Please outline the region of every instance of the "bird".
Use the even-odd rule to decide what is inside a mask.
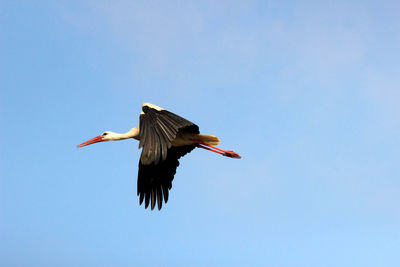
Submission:
[[[152,211],[157,203],[158,210],[161,210],[163,202],[168,203],[169,191],[172,187],[172,182],[176,173],[176,170],[179,165],[179,159],[196,148],[200,148],[215,152],[227,157],[238,159],[242,158],[238,154],[230,150],[226,150],[216,147],[220,142],[219,138],[213,135],[200,134],[199,127],[192,122],[182,117],[153,104],[149,103],[143,103],[138,126],[122,134],[109,131],[105,131],[100,135],[78,145],[78,148],[100,142],[112,141],[128,139],[135,139],[139,141],[139,149],[142,148],[138,169],[137,190],[140,206],[144,202],[145,210],[150,206]]]

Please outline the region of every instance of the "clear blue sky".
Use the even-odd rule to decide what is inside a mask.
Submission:
[[[223,266],[400,266],[400,5],[398,1],[46,1],[6,1],[0,2],[0,110],[1,114],[0,149],[0,266]],[[146,210],[138,204],[136,193],[137,166],[140,153],[135,140],[98,144],[78,150],[76,145],[107,130],[123,132],[137,125],[141,102],[151,102],[177,113],[198,124],[203,133],[215,134],[221,138],[221,147],[238,151],[244,158],[235,161],[206,151],[195,151],[183,159],[174,180],[169,203],[159,212]]]

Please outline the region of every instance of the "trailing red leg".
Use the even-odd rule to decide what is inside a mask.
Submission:
[[[196,145],[197,147],[212,151],[228,157],[240,159],[242,157],[233,151],[229,150],[224,150],[220,148],[216,147],[212,145],[209,145],[199,140],[196,140],[192,139],[192,141],[196,142]]]

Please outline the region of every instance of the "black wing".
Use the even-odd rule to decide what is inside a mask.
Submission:
[[[167,158],[168,149],[171,148],[171,143],[175,138],[179,130],[182,130],[191,133],[199,133],[199,127],[195,124],[173,113],[162,109],[160,110],[144,105],[142,108],[143,112],[140,116],[140,124],[139,129],[140,139],[139,148],[143,147],[143,149],[140,160],[142,164],[147,165],[153,163],[157,164],[160,160],[163,161]]]
[[[139,197],[139,204],[141,205],[145,199],[145,208],[147,208],[150,202],[152,211],[157,201],[159,211],[161,209],[163,198],[166,204],[167,203],[170,189],[172,188],[172,181],[176,172],[176,168],[180,165],[178,159],[193,150],[196,146],[181,146],[179,147],[171,147],[167,152],[167,156],[165,160],[158,163],[143,164],[139,161],[138,181],[137,188],[137,193]]]

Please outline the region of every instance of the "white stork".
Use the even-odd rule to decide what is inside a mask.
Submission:
[[[143,148],[139,163],[137,190],[140,206],[145,200],[145,207],[146,209],[151,201],[151,208],[153,211],[156,201],[160,211],[163,199],[167,203],[170,190],[172,186],[172,181],[179,163],[178,159],[188,153],[197,147],[209,150],[231,158],[241,158],[236,152],[224,150],[214,146],[220,143],[219,138],[213,135],[204,135],[199,133],[199,127],[195,124],[177,115],[155,105],[145,102],[142,106],[142,111],[140,115],[140,125],[125,133],[121,134],[107,131],[98,136],[78,145],[78,147],[86,146],[98,142],[120,140],[131,138],[140,141],[139,148]]]

